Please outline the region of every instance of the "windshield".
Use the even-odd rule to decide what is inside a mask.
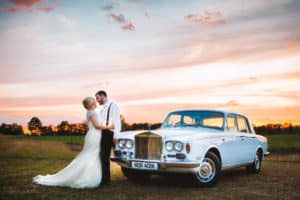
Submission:
[[[201,127],[217,129],[223,129],[224,114],[222,112],[212,111],[180,111],[178,112],[173,112],[168,115],[163,124],[161,128],[166,128],[185,127]]]

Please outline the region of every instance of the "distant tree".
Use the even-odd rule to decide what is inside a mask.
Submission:
[[[18,123],[8,124],[2,123],[0,127],[0,133],[10,135],[17,135],[24,134],[22,126],[17,124]]]
[[[42,135],[43,131],[42,133],[42,124],[41,120],[37,117],[32,117],[30,121],[28,123],[28,128],[32,135]]]
[[[7,134],[6,128],[7,130],[7,124],[3,123],[1,123],[0,129],[0,133],[3,134]]]
[[[23,130],[22,126],[17,124],[18,123],[13,123],[11,126],[10,133],[14,135],[19,135],[24,133]]]
[[[134,123],[131,125],[131,129],[134,130],[148,130],[149,126],[149,123]]]
[[[81,135],[86,134],[87,130],[88,129],[86,124],[84,123],[77,123],[69,125],[71,126],[71,134],[77,135]]]
[[[121,120],[121,130],[123,131],[130,130],[131,127],[129,123],[127,123],[124,116],[122,115],[120,116]]]
[[[162,124],[163,123],[155,123],[151,125],[151,129],[155,130],[160,128]]]
[[[52,126],[43,126],[41,127],[42,135],[53,135],[54,134],[52,130]]]
[[[285,123],[281,124],[269,124],[258,126],[254,126],[255,132],[258,134],[264,135],[281,134],[299,134],[300,132],[300,126],[298,125],[293,125],[290,123]]]
[[[69,123],[68,121],[63,121],[57,126],[57,130],[59,134],[68,135],[66,134],[71,134],[72,132],[72,127]]]

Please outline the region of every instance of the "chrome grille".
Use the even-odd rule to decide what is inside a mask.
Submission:
[[[162,149],[162,140],[161,136],[158,135],[150,132],[144,132],[146,133],[142,133],[135,136],[135,158],[146,159],[159,160],[161,155]]]

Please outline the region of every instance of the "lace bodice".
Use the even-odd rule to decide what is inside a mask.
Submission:
[[[89,118],[94,115],[98,123],[101,124],[102,121],[99,112],[98,114],[95,110],[91,110],[87,112],[86,116],[88,124],[88,128],[91,129],[95,129],[95,128]]]

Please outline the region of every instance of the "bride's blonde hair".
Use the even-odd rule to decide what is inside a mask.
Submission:
[[[82,102],[83,106],[87,109],[89,109],[93,102],[95,102],[95,99],[92,97],[85,97]]]

